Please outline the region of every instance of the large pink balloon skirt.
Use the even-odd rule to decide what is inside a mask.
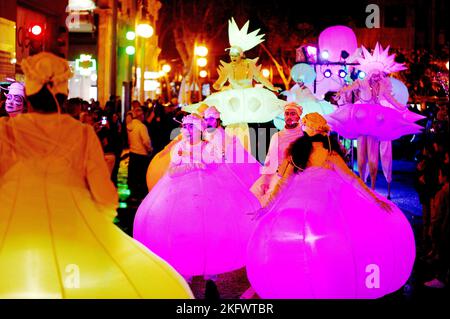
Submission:
[[[289,185],[282,190],[272,210],[262,217],[250,241],[248,248],[247,273],[253,288],[263,298],[377,298],[400,289],[409,278],[415,258],[415,244],[414,237],[410,224],[401,211],[396,206],[392,214],[382,210],[368,198],[348,182],[331,170],[314,167],[293,176]]]
[[[248,213],[259,209],[260,205],[255,196],[248,190],[248,186],[232,172],[227,164],[209,164],[206,170],[195,170],[181,176],[171,177],[167,174],[162,178],[144,200],[137,211],[134,223],[134,237],[173,266],[178,272],[185,276],[207,275],[218,274],[235,270],[245,266],[247,244],[256,223]]]

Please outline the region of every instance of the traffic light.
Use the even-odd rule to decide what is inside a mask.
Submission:
[[[46,27],[45,24],[39,23],[34,23],[30,25],[28,29],[27,36],[29,40],[29,55],[37,54],[38,53],[44,50],[45,32]]]

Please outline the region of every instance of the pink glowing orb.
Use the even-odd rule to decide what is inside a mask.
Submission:
[[[272,209],[260,221],[249,242],[247,257],[247,275],[252,286],[261,298],[337,298],[378,298],[400,289],[410,277],[415,257],[415,248],[414,235],[408,220],[396,206],[391,214],[380,208],[332,170],[314,167],[306,170],[293,178],[291,183],[281,192],[278,200]]]
[[[407,110],[400,112],[389,107],[385,107],[379,104],[348,104],[342,106],[332,113],[325,116],[333,131],[335,131],[346,138],[350,139],[354,139],[360,136],[373,136],[382,141],[388,141],[397,139],[404,135],[415,134],[421,132],[422,127],[414,122],[425,117]]]
[[[349,62],[348,57],[352,57],[354,53],[357,49],[357,39],[355,34],[351,28],[344,26],[333,26],[325,29],[319,36],[318,45],[319,43],[319,49],[321,53],[325,51],[328,52],[328,61],[338,62],[338,61],[342,60],[341,57],[342,51],[346,51],[348,55],[347,62]]]

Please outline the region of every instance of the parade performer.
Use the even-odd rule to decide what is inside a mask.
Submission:
[[[214,106],[210,106],[204,113],[206,128],[203,132],[204,139],[216,148],[216,153],[223,153],[224,155],[221,162],[229,166],[232,171],[249,189],[258,178],[261,165],[252,154],[247,151],[236,136],[231,136],[227,134],[221,125],[220,113],[218,111]]]
[[[46,51],[22,60],[21,66],[24,73],[27,98],[30,103],[30,112],[16,117],[0,119],[0,200],[1,204],[0,225],[0,298],[189,298],[193,296],[187,284],[175,270],[159,257],[121,231],[112,221],[116,214],[117,192],[110,179],[99,140],[91,126],[83,124],[66,114],[60,114],[61,106],[68,94],[68,80],[72,75],[67,61]]]
[[[19,82],[14,82],[10,84],[8,93],[4,95],[6,95],[5,108],[10,117],[14,117],[25,112],[26,111],[25,89],[23,84]]]
[[[220,112],[223,125],[227,127],[227,132],[231,135],[237,135],[246,149],[250,149],[250,143],[247,123],[264,123],[272,120],[282,112],[285,101],[278,99],[275,94],[269,91],[279,91],[280,89],[274,86],[266,79],[262,75],[260,70],[261,66],[256,65],[258,58],[254,59],[245,58],[244,52],[251,49],[263,41],[263,35],[258,35],[259,29],[248,34],[249,20],[240,30],[233,18],[229,22],[229,40],[230,46],[229,51],[231,63],[227,63],[221,60],[221,65],[218,70],[219,76],[218,80],[213,84],[214,89],[222,91],[209,96],[201,103],[205,103],[211,106],[215,106]],[[188,112],[195,112],[198,104],[185,106],[183,109]],[[269,89],[259,88],[253,87],[253,79]],[[224,86],[225,82],[229,82],[229,86]]]
[[[317,113],[310,113],[302,119],[305,134],[291,144],[283,169],[284,173],[267,206],[258,213],[259,223],[250,240],[248,248],[247,273],[251,285],[261,298],[377,298],[398,290],[408,279],[412,269],[415,257],[414,235],[407,219],[395,205],[372,192],[345,164],[337,140],[329,136],[330,129],[325,119]]]
[[[284,129],[274,134],[271,139],[268,152],[265,161],[264,166],[261,170],[261,175],[251,188],[251,190],[255,196],[259,199],[262,205],[266,204],[269,197],[275,186],[278,182],[281,176],[280,175],[279,168],[285,159],[286,151],[290,144],[292,142],[303,135],[302,128],[300,124],[300,120],[303,111],[302,107],[294,102],[286,104],[284,113],[285,121],[285,125]]]
[[[165,146],[164,149],[157,153],[152,159],[148,167],[146,177],[147,185],[149,193],[156,184],[164,175],[167,171],[169,167],[171,159],[171,153],[173,146],[180,142],[183,134],[179,133],[172,139],[170,143]],[[203,103],[202,103],[196,111],[196,114],[203,116],[204,112],[209,106]],[[175,117],[173,121],[180,123]],[[175,130],[170,134],[176,133]]]
[[[338,110],[327,116],[332,128],[340,134],[347,138],[358,138],[357,156],[358,160],[358,170],[361,177],[365,179],[367,162],[368,164],[372,190],[375,189],[375,185],[378,168],[379,155],[380,149],[383,168],[388,182],[388,197],[390,192],[390,188],[392,164],[392,147],[390,141],[407,134],[412,134],[420,132],[421,127],[413,123],[423,117],[409,111],[405,105],[397,101],[393,96],[392,87],[388,74],[406,69],[404,65],[394,61],[395,55],[388,55],[389,46],[384,50],[377,42],[373,54],[369,53],[366,48],[362,47],[364,57],[357,59],[360,64],[358,68],[367,74],[364,79],[359,79],[339,91],[339,95],[345,95],[349,97],[349,92],[356,92],[357,100],[354,104],[342,105]],[[391,107],[384,106],[387,102]]]
[[[237,178],[228,165],[221,164],[224,154],[210,143],[202,139],[202,132],[206,126],[204,121],[199,115],[191,114],[184,117],[182,121],[182,139],[172,149],[170,166],[168,171],[147,196],[138,208],[134,223],[134,237],[166,260],[186,278],[197,276],[211,276],[235,270],[245,266],[246,245],[254,227],[254,223],[246,211],[260,207],[258,201],[243,183]]]

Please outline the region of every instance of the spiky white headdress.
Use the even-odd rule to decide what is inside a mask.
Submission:
[[[228,29],[229,37],[229,42],[231,47],[230,50],[234,49],[242,53],[251,49],[264,41],[264,34],[257,35],[260,29],[258,29],[248,34],[249,22],[248,20],[242,28],[243,29],[239,29],[233,17],[229,21]]]
[[[406,69],[406,67],[403,63],[399,63],[395,62],[395,54],[389,55],[388,53],[390,46],[388,45],[384,50],[377,41],[373,54],[370,54],[366,48],[362,45],[363,57],[357,59],[360,64],[359,69],[367,73],[371,73],[375,71],[381,71],[389,74],[390,73],[401,71]]]

